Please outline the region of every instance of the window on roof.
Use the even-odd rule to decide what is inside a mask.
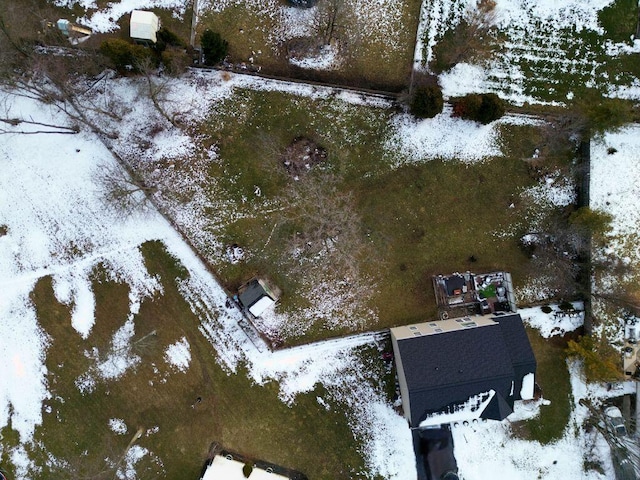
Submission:
[[[437,327],[437,323],[429,323],[429,326],[433,327]]]
[[[443,332],[443,329],[439,328],[436,328],[435,331],[436,333],[440,333]]]
[[[412,330],[416,330],[419,329],[415,326],[410,326],[409,329]]]
[[[461,326],[465,328],[477,327],[476,326],[478,325],[474,322],[464,322],[466,323],[461,323]]]
[[[462,323],[464,320],[460,318],[455,320],[455,321],[459,323]]]
[[[418,331],[417,331],[412,334],[417,337],[417,336],[421,336],[421,333]]]

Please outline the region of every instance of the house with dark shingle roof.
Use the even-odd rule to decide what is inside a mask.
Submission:
[[[515,400],[533,398],[536,361],[520,316],[515,314],[496,316],[479,316],[442,320],[392,328],[391,335],[405,417],[413,428],[474,419],[503,419],[513,412]]]

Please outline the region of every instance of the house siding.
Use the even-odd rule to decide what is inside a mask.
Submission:
[[[391,337],[397,373],[398,381],[400,388],[400,392],[402,400],[403,410],[404,417],[410,422],[411,418],[410,397],[403,366],[399,348],[398,347],[398,341],[394,333],[393,329],[391,329]]]

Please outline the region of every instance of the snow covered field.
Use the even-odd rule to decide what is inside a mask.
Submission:
[[[594,289],[599,294],[613,294],[626,289],[632,297],[638,294],[637,284],[640,277],[640,237],[640,128],[634,124],[625,127],[616,132],[610,132],[591,143],[592,162],[590,176],[590,198],[591,208],[599,209],[612,215],[612,229],[604,253],[616,257],[628,268],[624,275],[601,274],[595,278]],[[601,300],[595,300],[594,305],[596,313],[608,322],[607,334],[611,341],[621,340],[623,331],[622,320],[625,313],[618,304],[613,310],[607,308]],[[602,252],[593,252],[597,257]]]

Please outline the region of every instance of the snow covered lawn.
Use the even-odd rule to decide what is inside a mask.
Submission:
[[[0,347],[10,361],[1,363],[0,420],[3,436],[14,430],[18,435],[14,441],[1,444],[0,452],[12,461],[4,467],[17,479],[45,478],[58,468],[68,469],[76,447],[65,444],[69,438],[53,447],[47,440],[56,437],[63,417],[70,432],[77,421],[92,426],[87,434],[101,438],[128,433],[127,426],[141,424],[137,402],[118,404],[122,392],[117,385],[133,385],[143,397],[170,387],[195,400],[195,395],[181,390],[200,377],[189,377],[196,354],[199,369],[218,370],[216,382],[245,382],[253,396],[260,397],[263,388],[251,385],[250,379],[260,385],[277,380],[279,396],[270,401],[289,403],[288,415],[301,415],[294,402],[321,383],[325,394],[313,394],[311,406],[347,413],[326,414],[352,430],[359,450],[350,449],[342,454],[363,464],[351,467],[389,478],[406,479],[412,475],[410,434],[375,382],[371,381],[358,352],[363,348],[375,350],[375,337],[367,335],[274,353],[260,353],[238,326],[239,312],[224,307],[226,294],[167,222],[152,209],[125,218],[104,203],[95,171],[113,162],[109,153],[93,135],[16,135],[1,136],[0,219],[4,233],[0,239],[0,263],[4,295],[0,304]],[[162,345],[157,356],[137,347],[145,336],[156,336],[160,343],[173,328],[168,319],[147,335],[148,307],[169,294],[168,285],[175,281],[199,321],[190,328],[186,322],[182,327],[190,340],[180,337]],[[117,477],[134,479],[136,468],[152,469],[162,476],[175,470],[170,458],[153,440],[174,431],[164,432],[163,413],[157,410],[161,428],[151,426],[130,452]],[[43,306],[40,295],[36,304],[29,297],[45,278],[52,278],[54,301],[69,308],[68,330],[68,345],[59,345],[61,338],[52,336],[50,320],[40,317]],[[182,281],[149,271],[148,241],[159,241],[187,272]],[[64,124],[64,117],[27,99],[9,96],[12,114]],[[117,285],[126,285],[129,313],[122,319],[103,317],[103,293]],[[175,413],[196,415],[194,428],[206,429],[210,397],[192,407],[186,402],[174,406],[168,418],[175,419]],[[189,450],[195,476],[204,458],[199,452],[220,431],[211,423],[211,438],[201,434],[203,445],[181,445]],[[73,405],[101,405],[111,392],[113,400],[90,420],[73,416]],[[99,348],[92,347],[105,329],[114,331]],[[101,442],[86,450],[87,458],[110,454],[95,450]],[[89,365],[76,382],[76,365]],[[96,271],[102,270],[106,279],[95,283]],[[57,364],[51,365],[47,357],[55,352]],[[75,345],[84,345],[85,352],[73,350]],[[244,380],[235,380],[240,366]],[[102,427],[93,424],[105,415]],[[270,448],[265,444],[256,446],[256,451]],[[219,367],[212,368],[214,353]],[[99,312],[103,323],[95,323]]]
[[[638,289],[640,273],[640,128],[636,124],[625,127],[616,132],[606,133],[603,137],[592,142],[591,148],[590,197],[591,208],[598,209],[609,213],[612,217],[612,231],[604,251],[594,251],[595,258],[610,256],[621,262],[623,273],[606,272],[596,275],[594,279],[594,291],[600,295],[609,295],[633,301],[640,293]],[[603,320],[600,328],[605,329],[608,338],[619,346],[622,346],[623,326],[622,319],[630,313],[622,304],[606,301],[597,297],[594,302],[595,313]]]

